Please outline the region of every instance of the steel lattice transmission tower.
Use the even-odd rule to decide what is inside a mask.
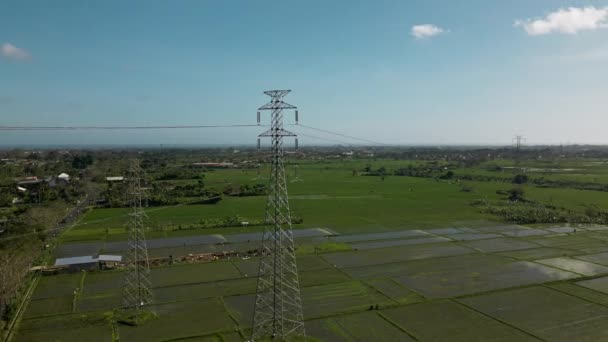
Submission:
[[[271,128],[259,137],[271,137],[272,154],[271,169],[265,219],[267,224],[262,241],[262,254],[259,265],[259,271],[251,340],[259,340],[267,338],[282,340],[297,336],[305,337],[305,330],[296,261],[284,165],[283,136],[296,137],[294,133],[288,131],[283,128],[283,109],[296,109],[295,106],[286,103],[281,100],[291,90],[274,90],[263,92],[271,97],[271,101],[258,110],[271,110]],[[258,111],[258,124],[260,116]]]
[[[525,139],[523,135],[516,135],[513,139],[514,144],[517,152],[519,153],[522,147],[522,143],[526,140]]]
[[[126,260],[127,271],[125,276],[125,280],[123,292],[123,304],[126,309],[130,309],[139,310],[142,306],[150,304],[152,301],[151,282],[148,255],[144,229],[144,223],[147,217],[142,207],[145,191],[143,184],[143,172],[138,160],[132,160],[127,176],[128,186],[128,195],[130,199],[131,213],[129,214],[128,239],[129,250]]]

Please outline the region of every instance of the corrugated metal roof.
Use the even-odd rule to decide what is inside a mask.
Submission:
[[[73,265],[90,263],[94,263],[99,261],[103,261],[122,262],[122,256],[118,255],[99,255],[99,257],[89,256],[83,256],[63,258],[58,258],[55,262],[55,266]]]
[[[106,176],[106,181],[123,181],[124,179],[124,177],[122,176],[108,176],[107,178]]]
[[[106,261],[121,262],[122,260],[122,256],[118,255],[99,255],[98,260],[101,261]]]
[[[76,265],[78,264],[93,263],[97,262],[98,260],[92,256],[80,256],[78,257],[60,258],[56,259],[55,264],[55,266]]]

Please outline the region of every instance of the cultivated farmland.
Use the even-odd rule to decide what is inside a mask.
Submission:
[[[359,161],[324,164],[300,164],[301,182],[289,183],[293,213],[304,219],[295,232],[300,282],[308,338],[324,341],[364,341],[373,340],[410,341],[446,340],[455,341],[527,341],[546,340],[569,341],[584,335],[590,342],[608,338],[606,324],[608,297],[608,228],[596,224],[510,224],[470,204],[477,199],[501,200],[500,191],[512,186],[498,181],[442,181],[429,178],[353,176],[351,170],[362,166]],[[151,258],[177,257],[175,264],[155,266],[151,272],[155,319],[137,328],[116,322],[114,310],[122,304],[123,272],[119,270],[86,272],[41,276],[18,327],[16,341],[70,340],[82,335],[98,341],[200,341],[242,341],[250,335],[259,259],[245,254],[260,245],[260,227],[240,227],[179,229],[205,218],[237,214],[247,219],[259,219],[264,212],[264,196],[229,198],[215,205],[182,205],[147,209],[151,224],[148,244]],[[125,254],[126,211],[122,209],[94,209],[78,224],[65,233],[55,255],[63,257],[100,253]],[[608,203],[608,197],[599,191],[539,188],[527,185],[526,194],[529,198],[552,198],[553,203],[562,203],[568,210],[584,212],[579,201],[597,204]],[[208,173],[208,184],[228,182],[254,182],[255,171],[219,170]],[[193,263],[179,261],[178,255],[239,251],[217,261]],[[397,161],[376,161],[371,168],[381,165],[399,165]],[[473,191],[462,191],[463,183],[473,187]],[[462,173],[479,171],[463,169]]]

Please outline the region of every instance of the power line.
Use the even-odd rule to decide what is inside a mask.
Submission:
[[[209,128],[224,128],[247,127],[258,127],[258,125],[248,124],[230,124],[226,125],[181,125],[159,126],[0,126],[0,131],[47,131],[70,130],[146,130],[169,129],[186,129]]]
[[[298,126],[317,131],[325,133],[343,137],[351,139],[365,142],[370,143],[377,145],[381,145],[388,146],[388,144],[383,143],[353,136],[340,133],[327,130],[313,127],[302,124],[298,124],[294,126]]]
[[[150,130],[173,129],[192,129],[215,128],[231,128],[254,127],[258,127],[261,125],[249,124],[228,124],[224,125],[177,125],[155,126],[0,126],[0,131],[71,131],[82,130],[86,131],[97,130]],[[369,143],[376,145],[383,145],[388,146],[388,144],[354,136],[322,129],[302,124],[297,124],[293,126],[299,126],[308,129],[358,141]],[[343,141],[303,134],[301,135],[316,139],[340,143],[348,145],[353,145]]]
[[[343,141],[329,138],[326,138],[322,137],[306,134],[300,132],[298,132],[297,131],[298,135],[310,138],[312,139],[323,140],[325,141],[337,143],[349,146],[351,146],[354,144]]]

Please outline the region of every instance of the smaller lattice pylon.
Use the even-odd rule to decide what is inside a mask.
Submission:
[[[128,186],[128,195],[130,199],[131,211],[129,215],[128,236],[128,253],[126,257],[126,271],[123,292],[123,305],[125,309],[131,309],[138,310],[142,307],[152,303],[151,281],[149,263],[145,233],[145,222],[147,217],[142,207],[142,203],[145,196],[145,190],[143,186],[144,181],[143,179],[144,175],[138,160],[132,160],[127,176]]]

